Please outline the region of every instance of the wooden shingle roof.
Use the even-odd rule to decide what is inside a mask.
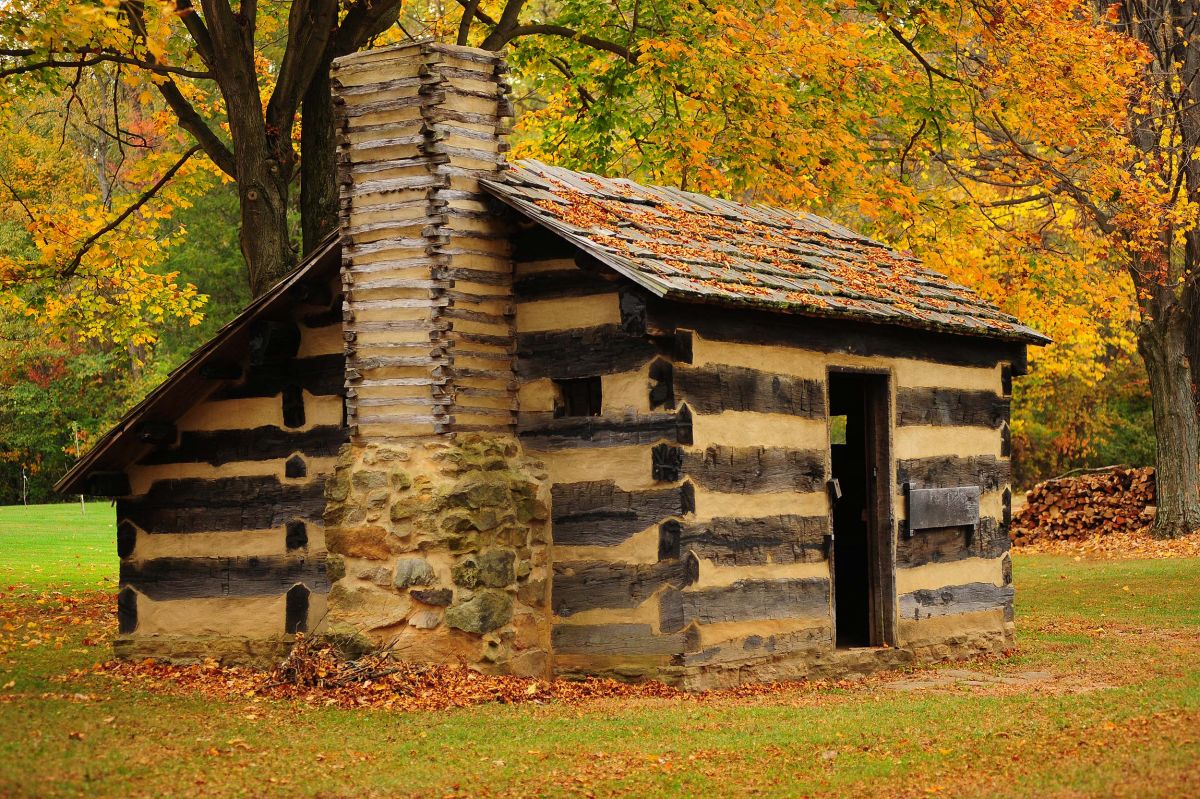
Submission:
[[[821,217],[783,209],[732,202],[683,191],[576,172],[529,160],[516,162],[499,180],[482,182],[488,191],[523,215],[562,236],[593,257],[658,296],[688,301],[744,306],[814,316],[844,318],[1038,344],[1050,341],[966,288],[923,266],[918,260]]]

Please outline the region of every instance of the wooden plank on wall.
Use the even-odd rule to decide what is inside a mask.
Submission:
[[[214,466],[232,462],[246,462],[281,459],[299,451],[313,457],[335,456],[340,446],[348,441],[348,430],[338,425],[316,426],[304,431],[286,430],[270,425],[247,429],[183,431],[178,446],[154,450],[139,462],[148,465],[190,463],[207,463]]]
[[[688,649],[687,633],[682,631],[669,634],[656,635],[649,624],[623,623],[599,625],[583,625],[557,624],[552,627],[552,647],[554,652],[565,654],[583,654],[599,656],[612,655],[679,655]]]
[[[619,417],[607,416],[548,418],[542,413],[522,413],[519,418],[518,431],[521,439],[527,448],[542,451],[555,451],[564,449],[652,444],[662,439],[676,441],[678,420],[676,413],[662,413]]]
[[[699,485],[714,491],[733,493],[797,492],[806,493],[821,490],[825,479],[825,456],[822,450],[763,447],[736,447],[721,445],[711,445],[701,452],[688,451],[684,459],[684,473]]]
[[[825,417],[824,385],[818,381],[737,366],[712,364],[698,367],[676,366],[674,382],[677,396],[690,405],[695,413],[713,414],[725,411],[746,411],[785,414],[817,419]]]
[[[693,575],[688,563],[683,560],[675,559],[649,564],[636,564],[600,561],[555,562],[552,588],[552,606],[556,615],[566,617],[584,611],[603,608],[626,609],[637,607],[665,585],[680,588],[690,583]]]
[[[150,599],[166,600],[209,597],[281,595],[297,583],[302,583],[315,593],[328,593],[329,585],[324,557],[302,557],[278,555],[250,557],[168,557],[137,561],[122,561],[120,568],[120,582],[122,586],[131,586]]]
[[[563,330],[522,333],[517,336],[517,373],[522,379],[531,380],[544,377],[567,378],[612,374],[634,370],[646,363],[658,354],[658,348],[645,337],[630,335],[616,325],[601,326]]]
[[[896,408],[896,425],[974,426],[998,429],[1008,420],[1010,401],[991,391],[971,390],[941,387],[931,388],[909,388],[901,387],[897,389]]]
[[[811,563],[825,560],[824,536],[831,530],[828,516],[779,515],[759,518],[722,517],[685,525],[680,535],[679,546],[681,550],[691,550],[698,558],[711,560],[720,565],[755,565],[767,563]]]
[[[1001,608],[1005,610],[1006,616],[1011,618],[1012,603],[1014,592],[1013,586],[997,586],[991,583],[979,582],[933,589],[924,589],[902,595],[899,599],[900,618],[918,620],[933,617]]]
[[[226,386],[218,390],[210,397],[214,400],[274,396],[282,391],[285,386],[298,386],[313,395],[322,396],[338,395],[342,393],[345,381],[345,357],[343,352],[264,364],[250,368],[243,382]]]
[[[827,578],[804,578],[772,580],[740,580],[726,587],[681,591],[684,624],[694,621],[704,624],[758,620],[821,618],[829,616],[830,584]]]
[[[322,524],[325,506],[324,481],[318,480],[304,485],[282,484],[275,475],[210,479],[193,478],[156,481],[144,496],[118,500],[117,520],[129,520],[147,533],[178,533],[234,531],[282,528],[288,522],[300,520]]]
[[[617,487],[613,480],[555,484],[552,489],[553,538],[556,545],[571,546],[585,545],[608,546],[620,544],[633,535],[669,517],[683,515],[694,510],[694,497],[690,486],[686,484],[669,488],[638,491],[626,491]]]
[[[990,455],[965,457],[953,456],[943,456],[913,459],[902,459],[897,462],[897,479],[900,484],[909,483],[916,488],[932,488],[966,486],[977,486],[984,492],[1000,489],[1010,483],[1010,462]]]
[[[910,537],[899,537],[896,544],[896,559],[898,567],[913,567],[933,563],[955,561],[971,557],[992,558],[999,557],[1010,548],[1007,531],[997,519],[983,516],[973,531],[966,527],[954,527],[923,530]]]
[[[948,333],[831,319],[822,319],[782,313],[768,313],[719,308],[709,305],[692,305],[653,298],[648,300],[647,317],[654,330],[671,331],[679,328],[691,330],[708,340],[787,347],[832,354],[911,359],[962,366],[993,367],[1002,362],[1024,363],[1025,345],[970,336],[957,336]]]

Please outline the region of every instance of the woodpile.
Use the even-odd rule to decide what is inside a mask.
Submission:
[[[1079,540],[1101,535],[1142,532],[1154,522],[1156,494],[1153,468],[1132,468],[1110,467],[1078,475],[1054,479],[1040,483],[1027,493],[1026,505],[1014,516],[1011,531],[1012,541],[1019,545],[1054,540]]]

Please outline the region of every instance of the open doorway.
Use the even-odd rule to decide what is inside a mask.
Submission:
[[[888,438],[888,376],[881,374],[831,371],[829,379],[831,473],[833,480],[833,524],[834,540],[832,560],[836,647],[840,648],[893,645],[894,611],[893,565]]]

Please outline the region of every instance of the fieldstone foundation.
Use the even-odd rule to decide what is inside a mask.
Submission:
[[[410,446],[373,444],[344,446],[326,489],[325,527],[331,585],[327,617],[317,630],[354,650],[385,646],[399,658],[419,662],[464,662],[482,671],[544,677],[549,674],[549,620],[550,560],[549,485],[539,464],[524,457],[515,438],[464,435],[453,440],[421,442]]]

